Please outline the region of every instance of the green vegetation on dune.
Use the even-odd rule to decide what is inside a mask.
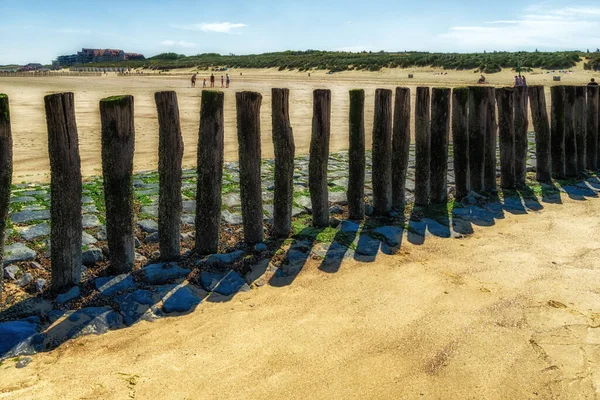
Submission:
[[[126,66],[134,68],[151,68],[162,70],[181,68],[192,68],[207,69],[224,67],[235,68],[277,68],[281,70],[293,70],[306,71],[317,69],[335,72],[347,70],[359,70],[378,71],[383,68],[435,67],[451,70],[473,70],[489,73],[498,72],[505,68],[525,70],[533,68],[551,69],[566,69],[574,67],[581,59],[598,60],[600,55],[592,55],[577,51],[565,52],[497,52],[463,54],[459,53],[397,52],[336,52],[312,50],[304,51],[288,51],[255,55],[221,55],[214,53],[208,53],[191,56],[173,53],[163,53],[143,61],[133,61],[119,62],[118,66]],[[99,63],[97,64],[86,64],[81,66],[117,66],[115,63]]]

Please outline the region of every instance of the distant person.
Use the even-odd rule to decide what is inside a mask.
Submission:
[[[203,88],[206,88],[207,87],[206,82],[206,78],[203,78]]]
[[[524,74],[521,78],[521,86],[527,86],[527,82],[525,77]]]
[[[210,82],[211,88],[214,88],[215,79],[214,74],[211,74],[210,78]]]
[[[598,86],[598,84],[595,80],[595,78],[591,78],[590,83],[589,81],[588,86]]]
[[[311,75],[309,71],[308,73],[308,77],[312,76]]]
[[[224,88],[224,78],[222,74],[221,77],[221,88]]]
[[[514,78],[515,78],[514,86],[521,86],[521,80],[519,76],[515,76]]]
[[[485,84],[486,80],[485,76],[481,75],[478,81],[478,84]]]
[[[194,88],[196,84],[197,75],[195,72],[192,76],[191,80],[191,84],[192,88]]]
[[[229,88],[230,84],[230,77],[227,73],[226,75],[226,88]]]

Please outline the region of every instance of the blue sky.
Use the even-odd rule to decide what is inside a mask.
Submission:
[[[356,51],[365,50],[401,51],[406,50],[470,52],[488,50],[544,50],[595,49],[600,46],[600,1],[596,1],[434,0],[380,0],[376,1],[354,0],[306,0],[302,1],[232,0],[228,1],[176,0],[62,0],[48,1],[0,0],[0,64],[38,62],[48,63],[59,54],[71,54],[82,47],[105,48],[119,48],[129,52],[139,52],[148,56],[170,51],[189,55],[207,52],[244,54],[274,51],[315,49]]]

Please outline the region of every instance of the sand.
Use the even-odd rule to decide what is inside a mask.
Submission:
[[[173,72],[186,75],[169,75],[117,77],[115,73],[100,77],[66,77],[16,78],[0,77],[0,93],[7,93],[10,97],[15,154],[14,181],[49,181],[49,169],[46,124],[43,97],[50,93],[74,91],[83,176],[99,175],[101,171],[100,156],[100,122],[98,100],[111,95],[128,94],[135,96],[135,121],[136,135],[135,170],[155,169],[157,165],[158,129],[154,93],[163,90],[175,90],[178,95],[185,147],[184,166],[195,167],[202,79],[208,72],[200,72],[196,89],[190,87],[191,70]],[[389,69],[378,72],[345,72],[328,75],[323,71],[313,71],[310,78],[306,72],[267,70],[229,70],[233,86],[225,91],[225,159],[231,161],[238,159],[235,102],[235,92],[243,90],[259,91],[263,96],[261,114],[262,136],[262,154],[265,159],[274,156],[271,135],[271,87],[285,87],[290,89],[290,117],[295,137],[297,154],[307,154],[310,141],[312,114],[312,91],[317,88],[332,89],[331,151],[348,149],[348,90],[362,87],[366,92],[365,110],[367,145],[371,142],[374,94],[376,88],[410,87],[414,103],[415,87],[419,85],[452,87],[475,84],[480,75],[469,71],[446,71],[422,68],[409,70]],[[564,84],[580,84],[588,82],[593,74],[578,67],[574,74],[562,76]],[[491,85],[512,85],[513,71],[504,72],[487,76]],[[540,70],[528,75],[528,84],[553,84],[552,76]],[[414,79],[408,79],[408,73],[414,74]],[[220,86],[219,75],[216,86]]]
[[[298,399],[403,398],[570,399],[597,398],[600,393],[600,200],[576,201],[563,197],[564,205],[544,204],[543,211],[520,216],[507,213],[491,227],[475,229],[475,234],[463,239],[428,238],[421,246],[404,241],[400,253],[393,256],[380,255],[373,263],[344,262],[334,275],[318,270],[318,262],[310,261],[291,285],[282,287],[265,286],[236,296],[228,301],[203,303],[192,314],[137,325],[100,336],[88,336],[65,344],[55,351],[34,356],[30,366],[17,370],[11,360],[0,367],[0,399],[196,399],[207,398]]]

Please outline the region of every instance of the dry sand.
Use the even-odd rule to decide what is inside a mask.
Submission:
[[[16,369],[12,360],[0,367],[0,399],[209,399],[297,399],[400,398],[483,399],[591,399],[600,396],[600,200],[576,201],[563,197],[564,205],[544,204],[545,210],[527,215],[507,215],[490,228],[476,228],[474,234],[464,240],[429,238],[420,246],[405,242],[396,256],[380,255],[374,263],[345,262],[335,275],[318,270],[318,263],[309,263],[291,285],[283,287],[264,286],[221,303],[203,303],[190,315],[145,323],[97,337],[78,338],[49,353],[36,355],[28,368]]]
[[[192,73],[190,69],[187,75],[134,76],[118,77],[114,74],[101,77],[0,78],[0,93],[7,93],[10,97],[15,155],[14,181],[48,181],[49,165],[47,145],[47,135],[43,98],[46,94],[67,91],[74,91],[83,172],[84,176],[101,174],[100,157],[100,124],[98,103],[101,98],[119,94],[135,95],[135,117],[136,137],[135,170],[155,169],[157,165],[158,131],[154,92],[174,89],[178,94],[185,148],[184,164],[187,168],[195,166],[202,78],[210,73],[200,71],[198,86],[192,90],[189,80]],[[304,72],[267,70],[228,70],[232,78],[232,88],[225,89],[225,160],[236,160],[238,156],[235,104],[235,92],[243,90],[259,91],[263,96],[261,116],[263,148],[262,153],[264,158],[272,157],[270,88],[285,87],[290,89],[290,117],[295,136],[297,154],[306,154],[309,148],[312,114],[312,90],[319,88],[332,89],[332,126],[331,151],[346,149],[348,145],[348,91],[353,88],[363,88],[366,92],[365,112],[367,144],[371,142],[374,94],[376,88],[411,87],[414,105],[415,86],[420,85],[450,87],[475,84],[479,76],[471,71],[445,71],[448,75],[439,75],[442,70],[428,69],[390,69],[379,72],[345,72],[328,75],[323,71],[312,72],[310,77]],[[573,75],[563,75],[563,84],[579,84],[588,82],[593,74],[578,67]],[[512,85],[512,71],[487,76],[490,84],[501,86]],[[537,71],[528,75],[528,84],[553,84],[551,75]],[[407,79],[408,73],[414,73],[414,79]],[[220,86],[219,72],[216,86]]]

